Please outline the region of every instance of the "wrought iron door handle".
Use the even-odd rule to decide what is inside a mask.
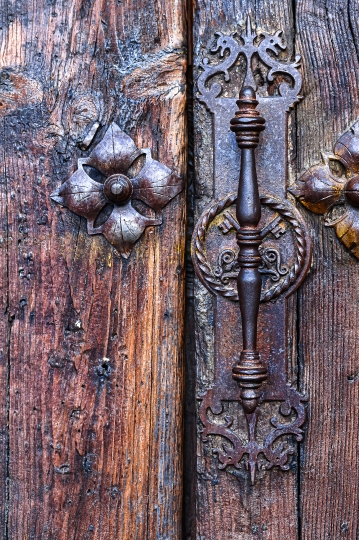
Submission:
[[[274,33],[254,31],[248,16],[246,27],[228,34],[217,31],[214,42],[201,63],[198,81],[199,98],[211,115],[213,126],[213,200],[199,217],[193,233],[192,252],[195,270],[202,283],[216,297],[212,304],[214,345],[212,350],[214,370],[210,386],[198,394],[203,441],[213,445],[213,453],[217,455],[220,469],[249,467],[252,484],[258,470],[275,467],[290,469],[290,456],[296,451],[288,435],[294,435],[297,441],[301,440],[306,398],[292,376],[286,345],[292,321],[287,316],[287,297],[294,292],[306,275],[311,259],[311,242],[305,222],[287,196],[288,164],[288,112],[298,102],[301,85],[300,57],[286,63],[278,58],[278,50],[286,49],[281,30]],[[269,68],[258,97],[252,61],[254,55],[258,56],[263,64]],[[231,73],[240,59],[246,63],[246,73],[238,101],[229,96],[238,95],[237,77],[231,79]],[[234,143],[234,133],[241,153]],[[241,314],[241,323],[239,317],[237,300]],[[265,126],[265,134],[258,143]],[[262,117],[256,109],[258,103]],[[242,436],[247,429],[247,438]]]
[[[250,86],[242,88],[237,102],[238,110],[231,122],[231,130],[235,133],[238,146],[242,151],[236,210],[236,216],[240,227],[237,233],[237,242],[239,247],[238,264],[240,269],[237,279],[238,296],[242,318],[243,347],[238,364],[232,368],[232,375],[241,389],[242,406],[247,414],[253,413],[258,403],[262,382],[267,379],[267,367],[261,363],[261,358],[257,348],[257,324],[260,302],[262,279],[259,269],[262,262],[259,248],[262,243],[261,230],[258,226],[261,218],[261,206],[258,186],[254,151],[258,144],[260,132],[265,129],[265,121],[256,110],[258,103],[255,92]]]

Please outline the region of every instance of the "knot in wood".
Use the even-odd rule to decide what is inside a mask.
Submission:
[[[258,104],[255,92],[252,87],[243,87],[237,101],[238,109],[234,118],[230,121],[231,125],[230,129],[236,134],[236,138],[239,148],[256,148],[259,141],[259,133],[265,129],[265,119],[261,117],[259,112],[255,110]]]

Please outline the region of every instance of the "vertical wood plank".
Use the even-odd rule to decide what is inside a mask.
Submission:
[[[301,450],[301,527],[303,540],[358,539],[359,503],[357,486],[359,482],[359,424],[358,417],[359,395],[358,331],[359,299],[358,281],[359,273],[358,261],[349,255],[337,239],[333,230],[324,227],[322,218],[303,211],[311,228],[314,245],[313,267],[301,290],[299,306],[300,323],[299,334],[303,379],[310,396],[310,414],[305,438]],[[359,117],[358,1],[341,0],[319,1],[304,0],[296,2],[297,44],[303,60],[305,98],[298,108],[298,172],[320,161],[320,150],[331,152],[336,139]]]
[[[9,340],[11,336],[12,326],[12,319],[9,312],[8,282],[9,278],[8,257],[8,247],[12,241],[8,233],[6,180],[4,171],[0,171],[0,266],[1,270],[0,275],[0,311],[1,315],[0,320],[0,484],[2,487],[0,491],[0,534],[5,538],[7,531],[7,507],[8,485],[7,479],[8,473],[8,431],[7,427],[8,417],[8,382],[10,361],[9,354]],[[1,117],[1,135],[4,136],[4,121]],[[2,149],[1,156],[1,161],[4,162],[4,153]]]
[[[88,236],[85,221],[50,200],[50,194],[75,171],[78,158],[88,154],[80,149],[84,135],[97,121],[98,130],[88,149],[99,141],[112,119],[143,148],[151,148],[153,156],[184,176],[186,144],[185,111],[185,71],[186,65],[183,2],[78,0],[14,4],[4,0],[0,9],[4,20],[1,45],[0,99],[4,120],[2,201],[7,204],[9,234],[9,315],[13,319],[10,344],[9,447],[8,539],[177,539],[181,537],[182,384],[183,307],[185,199],[183,192],[165,208],[162,226],[147,229],[127,261],[118,257],[103,236]]]
[[[196,531],[192,528],[192,537],[203,540],[215,540],[225,538],[229,540],[246,540],[263,539],[280,540],[297,538],[297,478],[295,469],[284,473],[277,470],[268,471],[254,486],[250,485],[247,475],[240,472],[235,476],[229,472],[219,470],[217,457],[213,455],[210,448],[201,441],[200,434],[201,424],[198,420],[196,515]],[[200,75],[199,64],[213,40],[214,32],[219,31],[228,33],[242,27],[247,15],[251,14],[253,22],[267,31],[283,30],[288,46],[288,54],[293,55],[294,24],[291,2],[253,1],[239,1],[227,2],[219,0],[204,1],[196,0],[194,7],[194,34],[193,39],[194,61],[194,80]],[[194,115],[195,193],[195,216],[199,216],[204,209],[213,199],[213,154],[212,123],[211,117],[202,104],[195,100]],[[196,353],[197,389],[198,393],[210,387],[213,381],[214,361],[214,298],[196,280],[195,287],[194,306],[196,333]],[[226,321],[219,321],[225,326]]]

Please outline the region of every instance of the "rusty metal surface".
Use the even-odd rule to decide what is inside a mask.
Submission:
[[[204,285],[216,295],[214,321],[215,367],[213,387],[198,396],[201,404],[199,414],[203,428],[202,439],[215,445],[212,450],[218,457],[220,468],[249,469],[252,484],[257,470],[278,466],[285,470],[290,467],[290,457],[295,451],[292,436],[299,440],[303,437],[301,427],[305,419],[304,396],[299,392],[295,381],[288,381],[287,336],[287,298],[299,285],[304,278],[309,266],[311,255],[310,239],[305,224],[295,208],[287,199],[287,133],[288,111],[298,101],[301,82],[298,56],[294,63],[282,63],[277,59],[278,51],[285,49],[280,30],[273,35],[253,32],[249,18],[246,28],[236,40],[234,32],[229,37],[219,32],[211,52],[226,58],[217,64],[206,58],[202,62],[203,71],[198,80],[199,98],[212,114],[214,131],[214,200],[198,220],[193,236],[192,253],[196,273]],[[258,147],[254,150],[261,205],[261,215],[258,224],[261,261],[257,261],[261,280],[261,301],[258,317],[258,349],[269,378],[261,386],[255,399],[257,407],[248,407],[243,402],[240,389],[232,378],[232,368],[241,362],[239,352],[247,347],[242,338],[242,325],[235,282],[240,268],[237,259],[236,235],[241,223],[240,213],[236,214],[235,207],[241,156],[234,133],[230,129],[230,122],[236,112],[236,99],[220,95],[224,85],[230,85],[231,73],[241,55],[247,59],[247,70],[242,84],[257,92],[258,109],[267,122]],[[268,69],[266,83],[258,89],[251,69],[251,60],[255,53]],[[227,403],[237,402],[242,409],[236,416],[226,413]],[[265,404],[271,402],[276,412],[272,418],[266,418]],[[247,428],[247,440],[238,434]]]
[[[322,153],[322,163],[308,169],[290,190],[306,208],[315,213],[324,215],[324,224],[328,227],[333,227],[341,243],[359,260],[359,123],[355,123],[350,129],[341,136],[335,145],[333,153]]]
[[[260,197],[262,208],[262,216],[260,224],[262,243],[259,249],[261,254],[262,263],[259,269],[262,275],[261,301],[266,302],[276,299],[283,293],[287,296],[292,293],[304,277],[307,270],[308,258],[310,251],[305,224],[300,214],[290,203],[262,193]],[[239,268],[237,259],[238,253],[235,234],[239,228],[234,206],[237,198],[237,193],[232,193],[227,196],[213,203],[202,215],[197,223],[193,239],[193,251],[197,274],[205,286],[212,292],[234,300],[238,300],[238,292],[235,283]],[[211,250],[206,250],[207,242],[211,244]]]
[[[265,129],[265,120],[256,109],[258,103],[255,92],[251,86],[242,87],[237,103],[238,109],[234,117],[231,121],[231,131],[235,133],[238,146],[242,151],[236,208],[236,216],[239,226],[237,233],[237,242],[239,249],[237,260],[239,268],[237,279],[238,298],[241,312],[242,324],[243,348],[240,355],[240,359],[232,369],[232,377],[237,383],[241,390],[240,395],[244,410],[248,419],[255,411],[260,395],[260,387],[267,378],[267,366],[262,363],[260,354],[257,348],[257,326],[262,284],[261,274],[259,270],[262,260],[259,250],[262,244],[262,235],[261,230],[258,226],[261,218],[261,205],[257,180],[254,149],[258,146],[260,133]]]
[[[166,166],[152,158],[150,149],[138,149],[133,140],[112,122],[101,141],[91,152],[88,157],[79,159],[77,171],[50,196],[53,200],[77,214],[87,218],[87,230],[90,235],[103,234],[124,258],[128,258],[135,243],[143,233],[146,227],[163,223],[161,215],[145,216],[133,207],[132,200],[140,200],[156,212],[158,212],[183,189],[183,180]],[[143,156],[143,162],[137,161]]]

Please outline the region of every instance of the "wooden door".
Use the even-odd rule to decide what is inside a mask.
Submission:
[[[36,2],[5,0],[0,4],[1,26],[0,107],[1,124],[0,231],[1,340],[0,373],[0,536],[6,540],[132,540],[334,540],[358,538],[358,442],[359,368],[357,356],[359,245],[357,209],[359,205],[358,85],[359,7],[355,1],[196,0],[188,1],[85,0]],[[244,57],[231,72],[215,75],[211,84],[229,83],[236,97],[246,79],[258,87],[259,111],[267,110],[263,98],[281,96],[292,73],[300,73],[303,83],[298,101],[273,138],[270,119],[256,152],[260,187],[270,192],[278,179],[269,172],[287,155],[282,196],[283,215],[300,230],[309,231],[301,264],[311,266],[302,284],[291,296],[274,298],[260,308],[260,346],[281,340],[286,372],[276,376],[298,399],[296,410],[304,411],[295,437],[289,434],[274,447],[282,468],[261,455],[250,472],[246,455],[234,466],[219,460],[233,448],[217,435],[204,437],[203,396],[214,388],[222,353],[241,350],[241,319],[238,302],[210,293],[195,274],[190,253],[191,237],[202,214],[217,201],[217,155],[235,153],[235,136],[226,127],[223,141],[217,138],[213,115],[202,99],[199,80],[219,52],[226,63],[231,51],[217,40],[231,37],[242,47],[241,34],[254,37],[250,46],[259,47],[263,39],[276,39],[270,57],[294,66],[266,86],[269,68],[254,52],[250,79]],[[231,376],[231,364],[223,376],[230,390],[223,417],[218,404],[209,420],[247,441],[247,422]],[[255,435],[262,438],[279,418],[295,422],[295,410],[277,410],[278,400],[260,406],[264,417]],[[229,195],[238,182],[239,171],[223,160],[221,197]],[[271,370],[263,388],[273,387]],[[285,275],[286,261],[278,269]]]
[[[302,97],[288,117],[288,173],[286,184],[299,198],[286,194],[287,200],[296,205],[307,225],[313,246],[312,260],[308,274],[298,291],[288,298],[286,319],[288,334],[286,345],[288,382],[307,397],[302,441],[292,440],[293,456],[287,461],[288,471],[277,467],[266,469],[267,459],[252,485],[245,458],[234,466],[225,461],[234,445],[218,433],[218,425],[222,426],[222,433],[234,432],[241,441],[248,440],[246,420],[239,403],[233,400],[233,394],[221,395],[221,406],[216,402],[203,423],[203,401],[216,386],[217,368],[227,350],[240,349],[241,333],[238,303],[209,291],[216,278],[205,286],[198,277],[188,274],[189,332],[188,349],[192,359],[187,371],[186,426],[187,432],[185,502],[185,539],[238,540],[261,539],[322,540],[357,539],[359,534],[358,475],[358,441],[359,369],[357,349],[358,337],[359,263],[357,255],[356,191],[345,190],[349,178],[355,178],[358,157],[351,142],[356,139],[355,124],[359,117],[358,4],[354,0],[321,1],[299,0],[294,2],[198,0],[193,4],[193,122],[190,130],[194,156],[189,214],[196,225],[201,218],[202,233],[217,211],[203,217],[219,196],[216,192],[218,179],[222,174],[213,159],[217,145],[223,145],[223,140],[215,139],[218,120],[197,83],[204,72],[210,73],[210,66],[230,58],[230,38],[244,46],[240,36],[250,32],[285,38],[286,48],[271,53],[274,58],[293,63],[297,54],[301,54]],[[238,95],[246,73],[246,64],[244,58],[228,73],[219,73],[206,85],[222,84],[222,98],[229,96],[229,88]],[[254,78],[260,92],[264,92],[269,67],[255,56],[252,60]],[[235,190],[239,172],[231,170],[221,196]],[[263,168],[257,172],[261,180],[261,189],[271,191],[271,179]],[[338,190],[336,204],[323,203],[336,181]],[[281,418],[280,412],[271,409],[266,418],[269,427],[270,417]],[[235,355],[229,361],[227,383],[231,389],[231,364]],[[327,164],[322,163],[321,151],[331,155]],[[219,93],[218,85],[211,96],[216,100]],[[208,425],[211,421],[214,428],[208,437]],[[263,144],[276,145],[275,137]],[[263,323],[270,327],[272,320],[269,316]],[[279,95],[275,82],[271,94]],[[263,425],[258,426],[257,437],[261,436]],[[321,180],[315,175],[326,170]],[[261,305],[260,318],[266,308]],[[248,31],[247,15],[251,18]],[[261,155],[260,141],[257,156]]]
[[[186,160],[185,69],[185,14],[182,2],[133,1],[110,0],[13,2],[6,0],[1,4],[1,70],[0,74],[1,144],[1,376],[0,395],[1,539],[110,539],[181,538],[182,437],[185,198],[183,187]],[[95,222],[93,212],[110,174],[125,173],[124,166],[132,169],[132,180],[142,171],[142,185],[129,187],[143,201],[113,201]],[[155,182],[159,198],[151,200]],[[104,234],[88,234],[92,227]],[[111,212],[118,211],[111,223]]]

